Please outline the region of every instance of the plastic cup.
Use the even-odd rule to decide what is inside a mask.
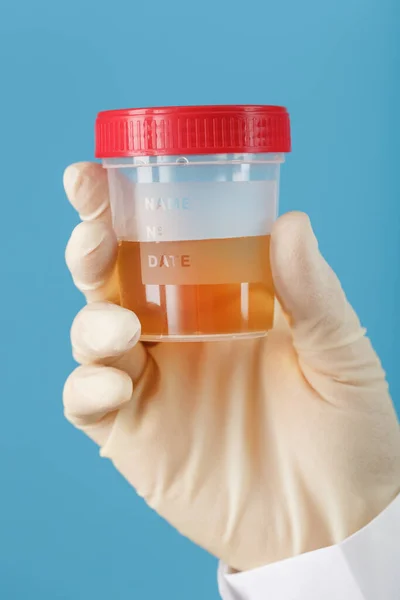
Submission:
[[[119,243],[118,266],[121,305],[135,312],[141,322],[143,341],[208,341],[264,336],[273,325],[274,293],[269,257],[270,233],[278,211],[280,165],[284,160],[284,153],[290,151],[290,119],[285,108],[269,106],[206,106],[118,110],[99,113],[96,123],[96,155],[107,169],[113,224]]]

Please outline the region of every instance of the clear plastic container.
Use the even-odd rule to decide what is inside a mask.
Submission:
[[[195,154],[191,151],[177,154],[166,154],[167,149],[151,148],[147,155],[131,155],[141,150],[130,151],[128,156],[104,156],[105,152],[100,150],[108,175],[113,224],[119,243],[118,265],[121,305],[135,312],[142,325],[141,339],[147,341],[202,341],[263,336],[273,326],[274,292],[269,257],[270,236],[278,207],[280,165],[284,159],[284,152],[260,152],[204,153]],[[147,128],[156,131],[149,120]],[[138,142],[143,146],[143,132]],[[109,111],[106,116],[121,111]],[[183,149],[188,150],[186,141]]]

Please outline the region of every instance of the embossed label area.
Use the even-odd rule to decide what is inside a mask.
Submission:
[[[175,241],[243,237],[266,235],[270,233],[276,216],[277,204],[277,181],[265,181],[233,182],[200,182],[138,183],[133,185],[133,198],[124,207],[123,239],[142,242],[161,241]]]
[[[140,243],[128,242],[123,243],[126,249],[129,245],[139,246],[142,283],[150,285],[190,285],[240,283],[254,283],[264,281],[270,277],[269,252],[270,236],[254,236],[245,238],[240,238],[197,240],[178,242],[144,242]]]

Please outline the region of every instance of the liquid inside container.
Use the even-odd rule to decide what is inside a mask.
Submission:
[[[273,324],[274,293],[269,256],[271,230],[277,215],[279,190],[279,170],[284,158],[283,152],[258,153],[189,154],[107,157],[102,162],[108,173],[113,224],[118,240],[118,270],[121,305],[135,312],[141,323],[141,339],[145,341],[208,341],[264,336]]]

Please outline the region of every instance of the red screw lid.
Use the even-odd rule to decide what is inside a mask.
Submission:
[[[255,105],[227,105],[223,106],[166,107],[116,110],[100,112],[96,120],[96,158],[102,158],[165,155],[196,154],[259,153],[290,152],[291,146],[289,114],[284,107]]]

